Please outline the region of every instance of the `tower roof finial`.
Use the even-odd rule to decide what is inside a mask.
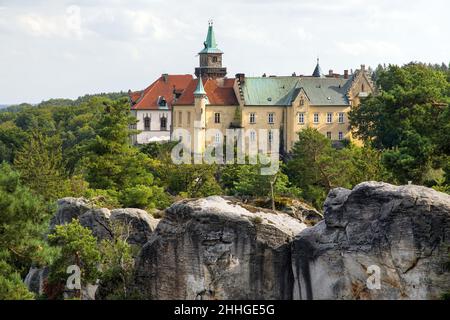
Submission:
[[[202,81],[202,77],[200,75],[198,78],[198,82],[196,88],[196,89],[193,94],[195,95],[193,96],[201,96],[206,95],[206,92],[203,85]]]
[[[206,39],[204,43],[204,49],[198,53],[201,53],[199,54],[206,53],[223,53],[222,51],[218,49],[215,37],[213,26],[213,21],[211,18],[208,22],[208,31]]]
[[[319,57],[317,57],[317,63],[312,75],[314,77],[324,77],[320,66],[319,63]]]

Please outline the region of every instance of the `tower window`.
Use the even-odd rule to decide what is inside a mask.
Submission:
[[[212,62],[214,62],[214,63],[218,61],[218,60],[217,56],[213,56],[212,58]]]
[[[313,118],[313,122],[315,123],[319,123],[319,114],[318,113],[314,113]]]
[[[274,122],[274,113],[269,113],[268,116],[268,122],[269,124],[273,124]]]
[[[255,113],[250,113],[249,116],[249,121],[252,125],[253,124],[257,121],[255,121],[256,116],[255,118]]]
[[[150,131],[151,118],[147,116],[145,117],[144,118],[144,130],[146,131]]]
[[[214,122],[216,123],[220,123],[220,113],[215,113],[214,116]]]

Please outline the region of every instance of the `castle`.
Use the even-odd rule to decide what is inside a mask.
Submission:
[[[129,93],[132,114],[138,119],[135,129],[142,131],[132,139],[137,144],[169,140],[173,132],[180,128],[187,129],[193,136],[195,124],[200,131],[208,129],[218,129],[224,137],[226,129],[233,128],[253,129],[255,133],[262,129],[267,129],[269,143],[272,129],[278,129],[280,137],[280,152],[289,152],[298,138],[297,132],[309,127],[315,128],[320,132],[333,141],[354,140],[351,134],[347,115],[351,108],[357,106],[362,99],[376,90],[364,65],[350,74],[346,69],[342,75],[334,73],[331,69],[327,75],[323,74],[317,58],[317,64],[311,76],[273,76],[247,77],[241,73],[236,74],[234,78],[227,78],[227,70],[222,63],[223,52],[217,46],[212,22],[210,22],[203,49],[199,53],[199,66],[195,68],[196,79],[191,74],[181,75],[164,74],[144,90]],[[203,144],[208,144],[209,140],[218,138],[205,136],[202,132]],[[254,135],[250,135],[247,139],[254,139]]]

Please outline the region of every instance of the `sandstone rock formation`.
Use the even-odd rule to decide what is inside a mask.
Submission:
[[[115,223],[119,223],[125,227],[123,231],[128,232],[127,242],[140,248],[148,242],[159,221],[151,216],[144,210],[130,208],[122,209],[109,210],[105,208],[93,208],[86,199],[80,198],[63,198],[58,201],[58,207],[56,213],[50,222],[50,232],[55,229],[55,226],[69,223],[74,219],[79,219],[81,225],[90,229],[95,237],[100,241],[104,239],[111,239],[113,235]],[[43,294],[43,283],[48,275],[48,268],[39,268],[31,267],[24,281],[29,290],[37,294]],[[89,285],[83,289],[83,296],[87,299],[93,299],[97,286]]]
[[[178,202],[166,210],[165,217],[159,224],[149,241],[143,248],[137,262],[136,277],[136,287],[146,298],[157,299],[291,299],[293,279],[290,256],[290,240],[307,226],[284,213],[278,213],[241,204],[217,196],[196,200],[189,200]]]
[[[141,249],[136,258],[133,288],[128,288],[145,299],[437,299],[445,292],[450,292],[450,274],[448,270],[450,240],[450,196],[424,187],[410,185],[398,186],[376,182],[364,182],[350,190],[339,188],[330,191],[324,206],[324,219],[311,227],[306,226],[309,214],[318,222],[320,215],[315,210],[297,203],[296,209],[287,213],[277,212],[240,203],[235,198],[215,197],[182,200],[165,210],[163,219],[159,220],[138,209],[94,209],[85,199],[65,198],[58,202],[58,210],[51,223],[51,228],[78,218],[83,226],[90,228],[99,240],[110,238],[116,221],[128,227],[128,242]],[[34,292],[40,292],[48,270],[31,268],[25,282]],[[381,286],[377,287],[377,271]],[[102,285],[96,295],[101,297]]]
[[[386,183],[366,182],[358,185],[352,190],[338,188],[330,191],[324,206],[325,220],[299,234],[293,243],[292,257],[295,280],[294,287],[294,299],[438,299],[442,293],[450,290],[450,275],[444,268],[449,259],[450,231],[450,196],[424,187],[410,185],[397,187]],[[380,269],[380,289],[369,289],[366,282],[369,275],[367,271],[369,266]],[[376,287],[376,280],[372,276],[369,286]]]

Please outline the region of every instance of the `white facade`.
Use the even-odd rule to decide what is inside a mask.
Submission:
[[[146,144],[152,142],[162,142],[170,140],[171,120],[171,110],[166,109],[164,110],[132,110],[132,115],[135,116],[138,121],[135,128],[141,132],[132,138],[132,142],[136,144]]]

